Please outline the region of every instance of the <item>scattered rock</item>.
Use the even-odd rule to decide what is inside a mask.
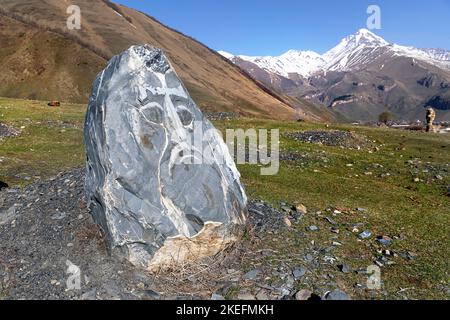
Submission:
[[[341,290],[338,289],[327,293],[325,296],[325,300],[350,300],[349,296],[344,292]]]
[[[335,130],[333,131],[311,131],[297,132],[286,134],[287,138],[292,139],[298,141],[310,143],[321,144],[328,146],[336,146],[360,150],[364,146],[369,144],[366,138],[363,137],[352,132]]]
[[[310,226],[306,229],[309,231],[316,232],[314,231],[319,231],[319,227],[318,227],[314,225]]]
[[[392,243],[392,239],[390,237],[386,236],[380,236],[378,237],[377,238],[377,242],[381,244],[382,245],[386,246],[390,246]]]
[[[284,221],[286,225],[288,228],[292,227],[292,223],[288,217],[284,217]]]
[[[213,293],[215,294],[212,294],[211,299],[212,300],[221,301],[226,299],[221,295],[217,294]]]
[[[366,230],[364,231],[357,236],[361,239],[367,239],[371,237],[372,235],[372,233],[368,230]]]
[[[0,124],[0,140],[3,138],[8,138],[15,137],[19,135],[19,131],[5,124],[1,123]]]
[[[262,272],[258,269],[254,269],[246,273],[243,277],[244,280],[256,280],[261,273]]]
[[[299,267],[294,270],[292,274],[293,274],[294,278],[297,280],[301,278],[306,274],[307,270],[305,268],[301,267]]]
[[[408,260],[412,261],[410,260],[415,260],[417,258],[417,254],[413,252],[409,251],[408,252],[404,252],[400,254],[404,259]]]
[[[81,300],[92,301],[96,300],[97,298],[97,290],[95,289],[93,289],[85,293],[81,296]]]
[[[241,291],[238,295],[237,299],[240,300],[251,301],[256,299],[255,296],[250,293],[246,291]]]
[[[299,291],[295,294],[295,299],[301,301],[306,301],[310,299],[312,299],[311,298],[313,294],[314,293],[309,290],[305,289],[303,289]]]
[[[266,301],[270,299],[268,295],[265,290],[261,290],[257,293],[256,298],[257,300],[262,301]]]
[[[205,115],[208,120],[213,121],[225,121],[234,120],[240,118],[240,116],[238,113],[228,112],[206,112]]]
[[[296,211],[303,214],[307,214],[307,209],[305,205],[301,204],[296,204],[294,207],[295,211]]]
[[[339,234],[340,233],[340,229],[335,227],[333,227],[330,229],[332,233]]]
[[[9,208],[10,209],[5,210],[1,210],[0,208],[0,226],[3,225],[13,222],[16,216],[16,206],[14,205]]]
[[[339,270],[343,273],[347,274],[351,272],[351,271],[348,265],[344,264],[340,264],[342,265],[338,265]]]

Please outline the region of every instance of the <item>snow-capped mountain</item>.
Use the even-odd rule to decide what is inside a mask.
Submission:
[[[324,54],[321,55],[313,51],[305,51],[291,50],[279,56],[260,56],[256,57],[241,55],[236,55],[223,51],[218,52],[231,61],[238,58],[255,64],[264,70],[288,78],[290,74],[298,74],[304,77],[308,77],[320,71],[349,71],[362,68],[371,63],[381,56],[387,53],[393,56],[403,56],[418,59],[440,67],[450,68],[450,51],[439,49],[418,49],[395,44],[391,44],[379,36],[366,29],[360,29],[356,33],[345,38],[336,46]]]
[[[450,51],[439,49],[419,49],[390,43],[367,29],[361,29],[355,33],[341,40],[338,45],[322,55],[312,51],[301,51],[291,50],[279,56],[273,57],[252,57],[221,52],[221,54],[244,70],[255,79],[278,92],[294,98],[306,99],[313,103],[323,105],[351,120],[376,120],[379,114],[388,109],[400,119],[415,120],[423,118],[424,108],[431,106],[437,110],[441,119],[450,120]]]
[[[305,51],[291,50],[277,57],[265,56],[256,57],[240,55],[238,57],[224,51],[219,51],[220,54],[229,59],[239,58],[246,61],[254,63],[265,70],[286,77],[294,73],[304,76],[308,76],[325,64],[325,61],[320,54],[313,51]]]

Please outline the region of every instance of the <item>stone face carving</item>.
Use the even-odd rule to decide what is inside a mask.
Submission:
[[[111,251],[125,257],[134,264],[152,271],[218,253],[236,240],[246,220],[246,196],[240,182],[240,175],[222,138],[192,100],[162,51],[146,45],[133,47],[112,59],[106,68],[95,80],[86,117],[85,130],[85,140],[87,155],[86,196],[93,218],[104,230]],[[199,126],[204,135],[193,142]]]
[[[429,108],[427,109],[426,118],[427,125],[426,130],[428,132],[435,132],[435,129],[433,124],[436,117],[436,114],[433,108]]]

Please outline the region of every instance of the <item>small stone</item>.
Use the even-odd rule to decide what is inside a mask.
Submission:
[[[377,238],[377,242],[381,244],[381,245],[388,246],[392,244],[392,239],[390,237],[386,236],[380,236]]]
[[[225,300],[225,298],[221,295],[214,293],[213,295],[212,293],[211,300],[220,301]]]
[[[326,221],[333,225],[336,225],[337,224],[333,219],[329,217],[325,217],[325,220],[328,220]]]
[[[55,284],[59,281],[55,280],[51,280],[51,285],[57,285]]]
[[[357,236],[361,239],[367,239],[371,237],[372,235],[372,233],[368,230],[366,230],[364,231]]]
[[[306,254],[305,257],[305,261],[310,262],[311,262],[315,259],[314,258],[311,254]]]
[[[296,211],[300,213],[305,214],[307,213],[307,208],[302,204],[296,204],[298,205],[294,205],[296,206],[294,207]]]
[[[418,183],[419,181],[420,183],[420,179],[418,178],[414,178],[414,182]]]
[[[413,260],[417,258],[417,254],[413,252],[407,252],[406,254],[406,258],[409,260]]]
[[[325,300],[350,300],[349,296],[344,292],[341,290],[338,289],[327,293],[325,296]]]
[[[367,212],[367,209],[363,208],[357,208],[357,211],[362,212]]]
[[[295,279],[291,276],[288,276],[285,286],[289,289],[295,288],[294,287],[295,283]]]
[[[288,217],[284,217],[284,221],[285,225],[289,228],[292,227],[292,223]]]
[[[256,296],[256,299],[260,301],[265,301],[269,300],[269,296],[266,294],[265,290],[260,290]]]
[[[305,301],[309,300],[312,296],[313,292],[310,292],[312,291],[305,289],[303,289],[299,291],[295,294],[295,299],[299,301]]]
[[[145,290],[146,295],[150,298],[154,300],[157,300],[161,298],[160,294],[157,292],[153,290],[149,289],[147,290]]]
[[[333,227],[330,229],[332,233],[339,234],[340,232],[340,230],[338,228],[334,227]]]
[[[339,270],[343,273],[348,274],[346,273],[350,273],[350,268],[347,266],[349,265],[343,264],[339,265],[338,266]]]
[[[237,299],[240,300],[254,300],[256,299],[255,296],[250,293],[245,291],[241,291],[238,295]]]
[[[145,289],[145,284],[141,282],[137,284],[137,288],[143,290]]]
[[[299,267],[294,270],[292,274],[293,274],[294,278],[297,280],[301,278],[306,274],[307,270],[305,268],[301,267]]]
[[[261,271],[257,269],[253,269],[255,270],[252,270],[246,273],[243,277],[244,280],[254,280],[260,275]]]
[[[314,225],[310,226],[306,229],[313,232],[318,231],[319,231],[319,227],[318,227]]]
[[[96,300],[96,296],[97,292],[96,289],[93,289],[85,293],[81,296],[81,300],[92,301],[92,300]]]
[[[382,267],[385,265],[383,263],[377,260],[376,259],[375,263],[378,267]]]

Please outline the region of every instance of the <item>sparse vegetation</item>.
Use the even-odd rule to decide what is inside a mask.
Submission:
[[[337,209],[344,213],[333,218],[341,226],[340,243],[335,252],[353,269],[364,268],[374,263],[377,253],[374,239],[360,242],[350,226],[361,223],[376,236],[384,234],[397,239],[389,249],[398,254],[394,265],[387,266],[382,269],[383,293],[375,298],[420,298],[425,299],[448,298],[443,288],[448,287],[449,271],[450,197],[446,196],[447,188],[450,184],[450,136],[382,128],[354,127],[343,125],[332,125],[327,128],[321,124],[241,119],[214,122],[219,129],[232,128],[281,128],[281,152],[305,156],[281,161],[280,174],[273,176],[260,176],[260,167],[255,165],[243,165],[239,167],[248,195],[253,198],[261,198],[279,208],[281,201],[288,203],[302,202],[308,210],[301,223],[273,237],[273,241],[260,243],[261,249],[270,249],[277,253],[262,259],[262,263],[272,265],[289,256],[288,263],[296,264],[304,249],[312,241],[319,247],[327,245],[330,240],[329,223],[316,213],[320,211],[328,215],[326,208]],[[64,104],[59,108],[46,107],[46,102],[0,99],[0,121],[21,130],[20,136],[0,141],[0,179],[12,185],[29,184],[36,176],[46,178],[71,167],[82,166],[84,162],[82,131],[85,109],[83,105]],[[289,139],[288,133],[315,130],[350,130],[372,142],[373,147],[360,150],[306,143]],[[335,281],[354,297],[371,298],[371,293],[355,289],[354,285],[364,280],[365,275],[337,273]],[[309,233],[306,241],[303,235],[305,225],[317,225],[323,232]],[[403,252],[413,252],[417,257],[412,260],[401,258]],[[355,208],[365,208],[365,212],[359,212]],[[227,296],[237,294],[232,290]]]

